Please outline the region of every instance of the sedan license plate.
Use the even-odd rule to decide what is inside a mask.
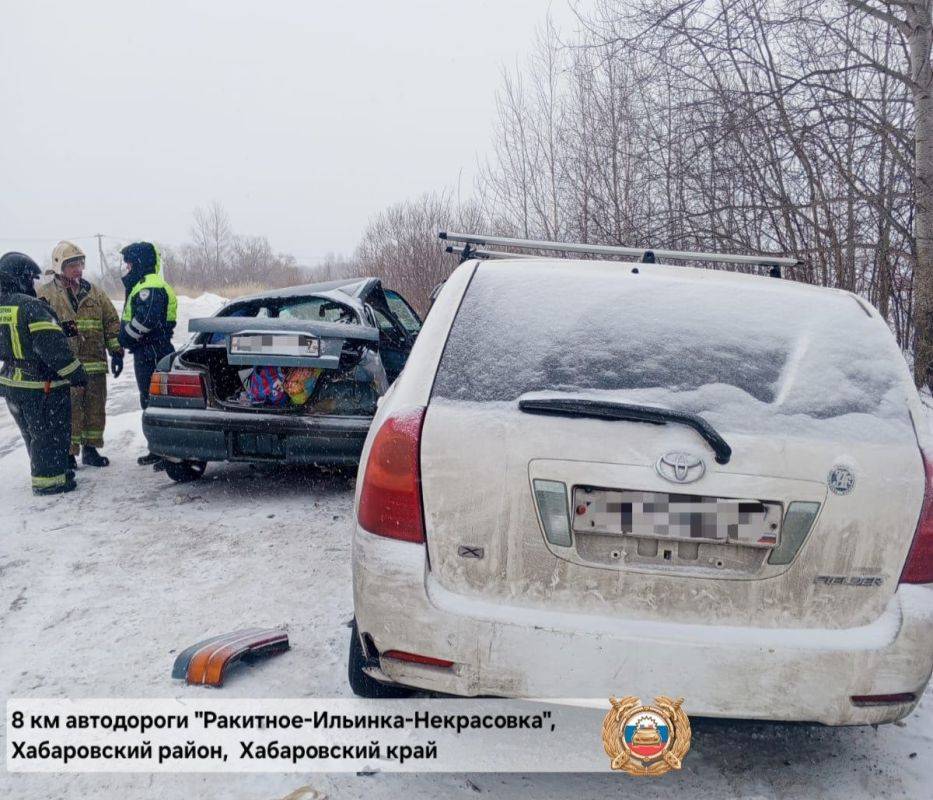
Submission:
[[[655,492],[603,489],[574,486],[573,528],[575,532],[626,535],[646,538],[720,542],[762,547],[775,547],[779,543],[782,514],[781,504],[748,499],[722,498]]]
[[[287,334],[257,333],[255,334],[241,334],[230,336],[230,353],[236,355],[268,355],[306,357],[320,357],[320,338],[301,334]]]
[[[263,458],[271,458],[278,459],[284,457],[284,443],[280,436],[272,434],[235,433],[233,437],[233,455],[242,457]]]

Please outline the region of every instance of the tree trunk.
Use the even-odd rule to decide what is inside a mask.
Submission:
[[[927,0],[910,5],[907,10],[908,40],[911,65],[912,88],[916,119],[915,134],[915,186],[916,214],[915,219],[916,263],[914,273],[914,314],[916,337],[914,378],[918,387],[929,383],[933,375],[933,72],[930,61],[933,27],[931,20],[931,2]]]

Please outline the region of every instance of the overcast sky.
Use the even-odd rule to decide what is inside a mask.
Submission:
[[[194,208],[216,199],[224,204],[238,233],[267,235],[275,249],[291,252],[308,265],[329,251],[351,253],[369,216],[389,204],[432,189],[456,185],[459,176],[468,195],[478,161],[487,155],[502,67],[524,61],[549,8],[558,26],[574,26],[566,0],[327,0],[236,0],[133,2],[128,0],[65,2],[0,0],[0,252],[20,248],[42,263],[60,238],[72,237],[91,254],[97,243],[86,236],[100,232],[126,242],[142,238],[177,243],[186,240]]]

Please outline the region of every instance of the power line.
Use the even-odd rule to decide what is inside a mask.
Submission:
[[[105,234],[92,234],[90,235],[59,237],[4,237],[0,236],[0,241],[46,242],[52,242],[67,241],[87,239],[95,239],[101,237],[118,241],[128,241],[133,237],[124,237]]]

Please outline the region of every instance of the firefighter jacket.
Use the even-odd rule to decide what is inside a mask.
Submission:
[[[0,291],[0,359],[3,363],[0,373],[0,392],[6,387],[47,391],[69,385],[77,373],[84,372],[79,361],[74,355],[51,307],[44,301],[25,294]]]
[[[119,353],[122,349],[118,339],[120,328],[120,319],[112,302],[102,290],[82,279],[76,292],[69,289],[58,274],[51,282],[39,287],[39,297],[47,301],[60,321],[68,328],[67,323],[74,322],[77,329],[77,336],[69,337],[69,343],[88,374],[105,374],[108,370],[106,353]]]

